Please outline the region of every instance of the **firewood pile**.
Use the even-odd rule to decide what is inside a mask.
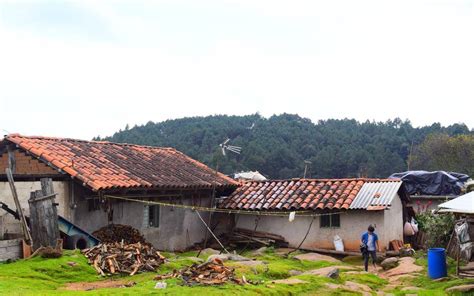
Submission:
[[[97,272],[103,276],[107,274],[125,273],[126,274],[133,275],[139,272],[150,271],[154,271],[166,260],[163,256],[151,246],[147,244],[143,244],[139,242],[134,244],[126,244],[122,243],[102,243],[94,247],[82,250],[82,252],[88,259],[89,263],[95,268]]]
[[[146,241],[142,234],[136,229],[128,225],[116,224],[110,224],[95,231],[93,234],[96,237],[103,243],[107,243],[120,242],[123,240],[126,244],[133,244],[139,242],[143,244],[147,242]]]
[[[155,280],[162,280],[170,278],[180,278],[184,281],[186,285],[190,286],[199,285],[218,285],[223,284],[227,282],[233,282],[238,284],[242,284],[243,280],[235,278],[234,269],[229,267],[225,266],[222,261],[216,258],[214,260],[200,264],[194,264],[179,271],[174,271],[170,273],[163,275],[159,275],[155,277]]]
[[[259,231],[255,231],[247,229],[235,228],[232,232],[227,234],[223,234],[220,239],[226,245],[233,247],[238,247],[247,246],[253,248],[257,248],[265,246],[288,247],[288,243],[283,236],[266,232]]]

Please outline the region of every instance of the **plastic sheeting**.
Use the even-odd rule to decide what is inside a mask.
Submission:
[[[452,212],[457,213],[474,214],[474,191],[460,196],[451,200],[438,205],[439,211],[442,212]]]
[[[469,234],[468,228],[468,224],[465,220],[461,222],[456,224],[455,227],[455,232],[460,246],[461,256],[462,257],[468,259],[469,261],[472,255],[472,243]]]
[[[437,171],[432,172],[424,171],[408,171],[406,172],[392,174],[389,178],[397,178],[402,180],[408,193],[412,195],[414,194],[427,195],[459,195],[464,184],[470,177],[467,175],[453,172]]]

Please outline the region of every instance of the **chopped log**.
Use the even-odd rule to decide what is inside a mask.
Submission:
[[[95,268],[97,272],[103,276],[107,274],[114,274],[118,272],[126,274],[133,275],[139,272],[150,271],[154,271],[165,261],[165,257],[163,256],[151,246],[147,244],[135,243],[137,244],[124,245],[121,243],[109,243],[107,244],[101,244],[92,248],[83,250],[82,252],[88,259],[90,264]]]

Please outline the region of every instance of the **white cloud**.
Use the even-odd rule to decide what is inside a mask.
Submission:
[[[445,124],[464,122],[473,129],[474,120],[471,114],[474,74],[474,19],[472,2],[436,2],[332,1],[328,2],[294,1],[203,2],[200,7],[191,3],[163,2],[139,4],[129,3],[126,8],[95,2],[77,2],[105,25],[111,36],[102,40],[75,35],[63,37],[36,29],[0,22],[0,128],[23,133],[90,138],[95,135],[108,135],[125,126],[185,116],[216,114],[248,114],[259,112],[267,116],[276,113],[296,113],[314,120],[330,118],[348,118],[384,120],[396,117],[407,118],[417,125],[430,124],[435,121]]]

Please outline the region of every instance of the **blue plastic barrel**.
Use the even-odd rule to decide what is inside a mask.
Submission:
[[[428,275],[431,279],[435,279],[445,277],[447,276],[447,272],[446,259],[445,249],[443,248],[432,248],[428,250]]]

